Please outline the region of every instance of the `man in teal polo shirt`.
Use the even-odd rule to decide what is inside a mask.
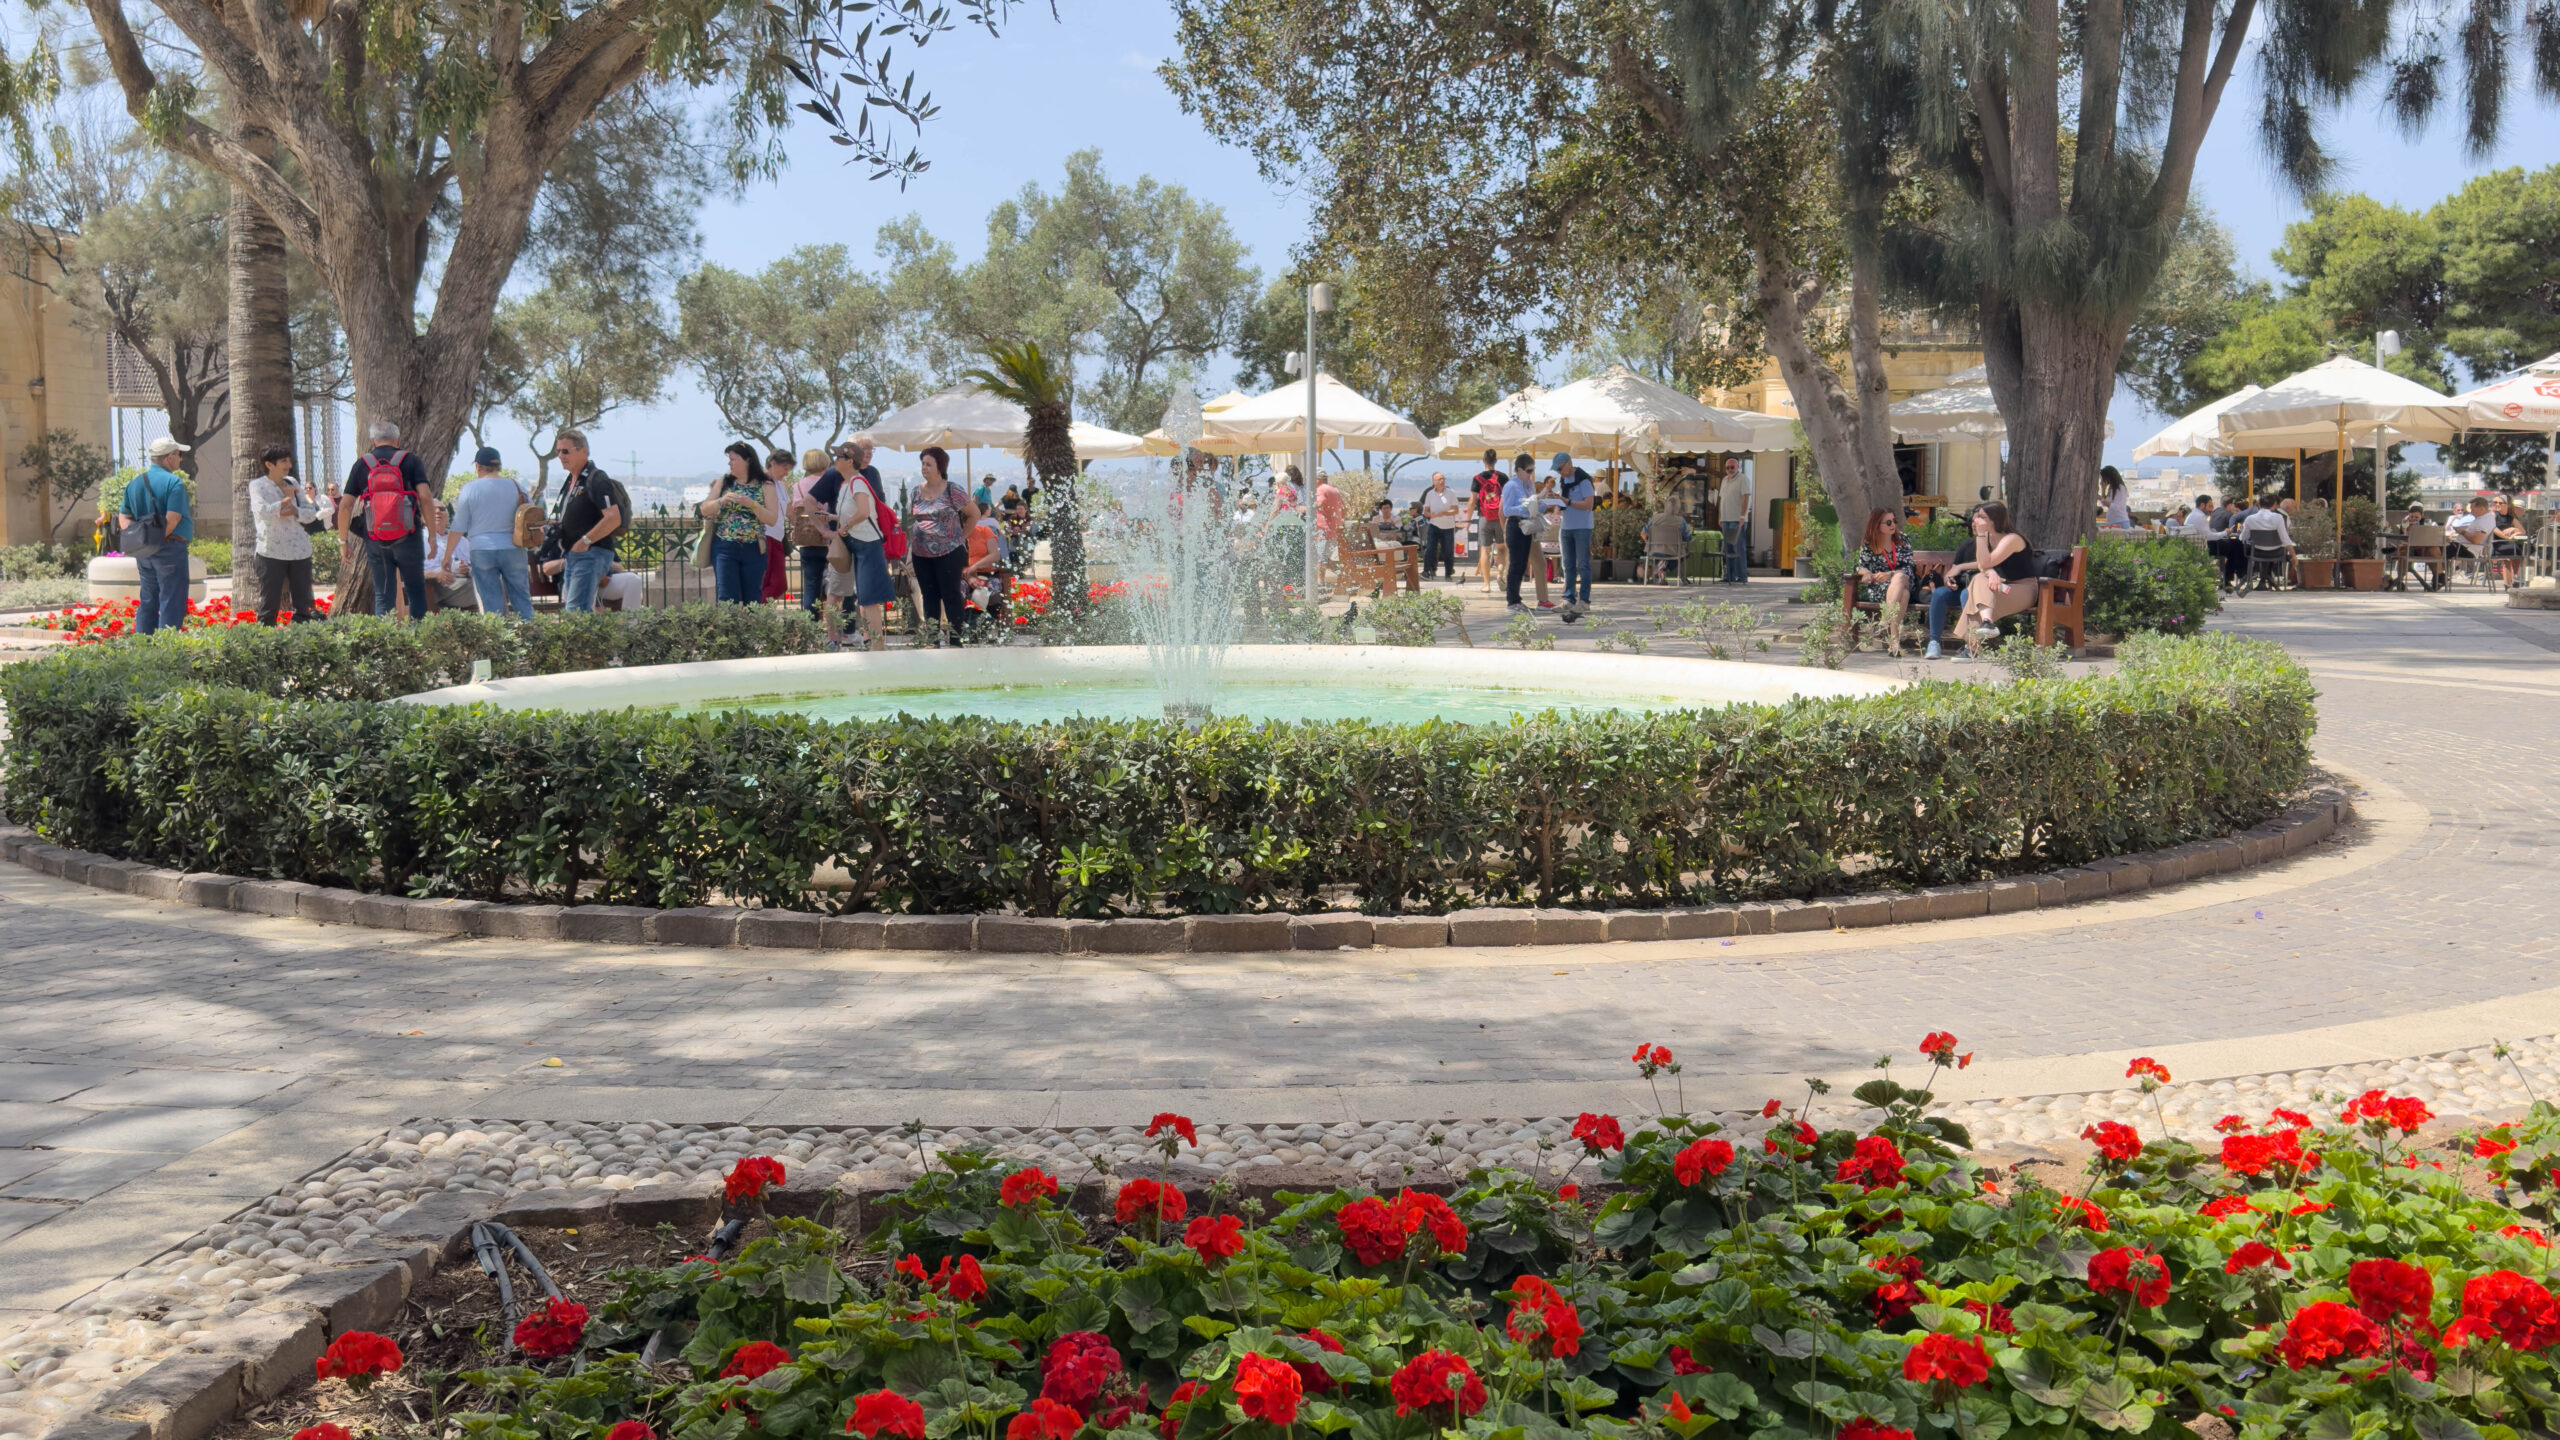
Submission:
[[[149,466],[127,484],[120,507],[121,534],[140,537],[143,544],[157,543],[149,554],[135,554],[140,586],[135,629],[145,635],[162,628],[183,629],[190,586],[189,546],[192,536],[191,502],[185,479],[170,467],[175,456],[189,449],[165,434],[148,442]]]

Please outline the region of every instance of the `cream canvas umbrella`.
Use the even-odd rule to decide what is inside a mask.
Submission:
[[[1196,447],[1212,453],[1304,452],[1307,427],[1307,382],[1294,381],[1204,418],[1204,441]],[[1413,422],[1365,398],[1328,374],[1315,376],[1317,449],[1342,448],[1415,455],[1428,454],[1430,444]]]
[[[2264,451],[2251,452],[2242,448],[2249,443],[2244,437],[2225,437],[2220,430],[2220,416],[2227,409],[2260,393],[2262,387],[2249,385],[2180,418],[2133,448],[2131,458],[2229,456],[2247,453],[2275,453]],[[2291,453],[2291,446],[2282,453]]]
[[[1534,424],[1539,414],[1538,401],[1546,393],[1542,387],[1531,386],[1508,393],[1478,414],[1444,428],[1433,442],[1433,454],[1440,459],[1464,459],[1477,457],[1490,445],[1498,447],[1502,442],[1487,439],[1488,434]]]
[[[1102,459],[1121,459],[1142,457],[1153,453],[1146,439],[1079,420],[1070,424],[1070,444],[1078,462]],[[1027,432],[998,447],[1009,454],[1020,456],[1026,448]]]
[[[1179,454],[1182,447],[1168,437],[1160,426],[1142,436],[1145,455],[1171,457]],[[1204,417],[1218,414],[1250,399],[1241,391],[1232,390],[1202,404],[1201,412]],[[1253,453],[1249,448],[1213,447],[1205,438],[1191,447],[1202,452],[1224,456]]]
[[[2359,439],[2369,436],[2378,452],[2397,441],[2449,441],[2464,423],[2467,408],[2450,397],[2361,361],[2342,355],[2299,373],[2221,412],[2218,424],[2225,437],[2245,437],[2252,447],[2288,443],[2305,449],[2332,448],[2337,455],[2336,501],[2342,516],[2343,471],[2352,431]],[[2375,504],[2382,505],[2385,466],[2378,453],[2374,470]]]
[[[1988,384],[1986,367],[1976,366],[1950,375],[1941,387],[1914,395],[1889,407],[1890,422],[1898,437],[1905,440],[1984,439],[2005,435],[2005,423]]]
[[[1027,427],[1027,412],[1021,407],[996,397],[973,384],[959,384],[889,413],[857,436],[879,447],[912,452],[932,445],[947,448],[1020,446]]]
[[[2539,432],[2547,434],[2546,484],[2558,483],[2551,477],[2560,476],[2560,354],[2554,354],[2507,378],[2455,397],[2455,403],[2464,406],[2466,429],[2477,430]]]
[[[1758,439],[1758,429],[1735,418],[1740,412],[1724,411],[1618,365],[1594,375],[1545,392],[1533,401],[1534,414],[1521,424],[1490,424],[1480,432],[1487,444],[1563,450],[1590,455],[1647,451],[1692,451],[1718,445],[1747,445]]]

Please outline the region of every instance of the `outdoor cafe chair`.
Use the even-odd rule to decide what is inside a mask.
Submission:
[[[2275,590],[2290,589],[2291,553],[2280,543],[2261,544],[2253,541],[2249,545],[2249,567],[2242,584],[2243,593],[2250,589]]]

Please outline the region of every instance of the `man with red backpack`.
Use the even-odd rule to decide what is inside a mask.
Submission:
[[[374,615],[392,614],[397,593],[406,592],[411,619],[423,619],[427,612],[424,545],[438,507],[422,461],[401,446],[399,426],[379,419],[368,428],[373,447],[355,459],[339,502],[340,528],[362,540],[372,584]]]

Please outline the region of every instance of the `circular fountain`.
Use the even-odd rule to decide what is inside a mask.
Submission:
[[[835,721],[965,713],[1024,722],[1077,717],[1156,718],[1165,714],[1155,655],[1140,645],[851,653],[695,663],[488,681],[407,697],[414,704],[488,704],[512,710],[752,710],[798,712]],[[1251,720],[1355,718],[1407,722],[1499,723],[1537,712],[1687,708],[1885,693],[1897,682],[1868,675],[1736,662],[1576,653],[1430,647],[1246,645],[1225,652],[1212,711]]]

